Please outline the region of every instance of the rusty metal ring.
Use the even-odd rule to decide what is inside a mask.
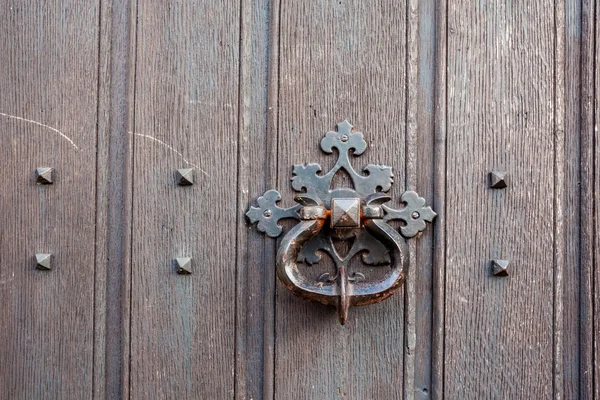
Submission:
[[[380,220],[369,219],[364,221],[364,227],[391,250],[391,269],[382,279],[371,281],[349,281],[348,266],[343,263],[336,265],[338,272],[336,279],[326,282],[311,282],[306,280],[299,271],[297,260],[300,252],[304,244],[316,236],[324,226],[325,220],[302,221],[287,233],[280,244],[277,255],[277,274],[282,283],[295,294],[305,299],[336,307],[339,319],[342,324],[346,323],[349,307],[372,304],[382,301],[397,291],[404,281],[405,271],[408,266],[408,247],[405,241],[391,226]]]

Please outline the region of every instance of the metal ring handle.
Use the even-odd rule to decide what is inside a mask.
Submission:
[[[403,192],[400,200],[405,206],[401,209],[394,209],[384,204],[392,199],[384,193],[390,190],[393,183],[393,175],[390,167],[370,164],[363,168],[364,174],[356,172],[350,163],[350,155],[359,156],[366,150],[367,145],[362,133],[354,131],[347,120],[339,124],[337,132],[329,131],[321,141],[322,151],[333,154],[333,149],[338,149],[338,161],[326,175],[320,175],[321,167],[317,164],[297,164],[293,168],[292,188],[300,194],[294,199],[300,204],[287,208],[281,208],[277,204],[281,199],[279,192],[271,189],[258,199],[258,207],[251,207],[246,214],[252,223],[257,223],[258,230],[272,237],[281,235],[284,229],[278,224],[281,219],[291,218],[301,220],[283,238],[277,253],[277,275],[286,287],[298,296],[309,300],[336,307],[341,324],[347,321],[349,307],[376,303],[392,295],[402,285],[408,264],[406,238],[413,237],[426,228],[426,222],[431,222],[436,215],[430,207],[425,206],[425,200],[412,191]],[[335,263],[336,274],[324,273],[314,282],[301,274],[297,263],[316,264],[320,261],[322,253],[327,253]],[[369,280],[364,275],[357,272],[350,274],[348,270],[350,260],[362,253],[364,263],[375,266],[385,265],[389,270],[382,278]],[[332,188],[335,175],[343,169],[351,177],[353,188]],[[355,238],[347,254],[340,255],[334,246],[332,236],[342,240]],[[399,233],[386,222],[392,220],[399,220],[403,222]]]
[[[391,269],[382,279],[364,282],[349,282],[348,277],[347,265],[338,265],[338,275],[336,280],[328,284],[310,282],[303,277],[298,268],[297,260],[302,247],[319,233],[324,224],[325,220],[303,221],[290,230],[282,240],[277,255],[277,275],[284,285],[295,294],[305,299],[336,307],[341,324],[346,324],[349,306],[359,306],[377,303],[385,299],[397,291],[403,283],[408,262],[408,248],[404,239],[391,227],[386,223],[380,220],[369,219],[364,221],[364,227],[390,249]]]

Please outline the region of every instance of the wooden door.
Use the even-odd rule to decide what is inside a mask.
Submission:
[[[597,142],[600,113],[600,1],[577,1],[345,0],[308,2],[275,0],[201,1],[60,0],[23,2],[11,0],[0,3],[0,210],[0,398],[13,399],[272,399],[464,399],[600,398],[598,351],[600,295],[599,250],[600,151]],[[433,224],[408,243],[409,273],[400,291],[382,303],[351,309],[347,325],[339,325],[334,309],[298,299],[277,280],[275,270],[277,243],[251,227],[244,214],[267,189],[278,188],[285,206],[293,205],[292,165],[318,161],[326,173],[334,162],[317,145],[324,134],[346,118],[365,135],[369,148],[354,165],[383,164],[392,166],[396,178],[390,194],[396,203],[405,190],[416,190],[438,214]],[[488,173],[506,171],[507,188],[489,188]],[[194,185],[178,186],[176,169],[194,169]],[[490,267],[493,259],[509,260],[508,276],[495,276]],[[52,182],[36,182],[36,168],[53,167]],[[51,270],[36,269],[36,254],[51,254]],[[191,274],[178,274],[176,258],[191,258]],[[328,265],[326,260],[303,271],[316,276]]]

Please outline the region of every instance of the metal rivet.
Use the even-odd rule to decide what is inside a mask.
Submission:
[[[47,167],[39,167],[41,168],[36,168],[35,175],[36,173],[36,183],[39,184],[52,184],[53,182],[53,168]]]
[[[507,173],[502,171],[493,171],[489,173],[489,187],[491,188],[498,189],[502,189],[507,187],[506,178]]]
[[[509,261],[507,260],[502,260],[498,259],[496,260],[492,260],[491,264],[492,266],[492,274],[495,276],[508,276],[509,274],[508,269]]]
[[[414,211],[411,215],[412,219],[417,220],[415,219],[419,219],[420,215],[419,213],[415,211],[415,213]]]
[[[338,198],[331,200],[331,213],[330,224],[332,228],[356,228],[360,227],[360,198]]]
[[[344,134],[340,136],[342,137],[340,138],[342,142],[347,142],[349,138],[348,135]]]
[[[37,253],[35,256],[36,260],[36,268],[39,270],[51,270],[52,268],[52,262],[51,264],[52,255],[50,254]]]
[[[269,209],[268,209],[264,211],[263,215],[268,218],[272,216],[272,211]]]
[[[177,273],[181,275],[188,275],[192,273],[192,259],[190,258],[176,258],[175,260],[177,264]]]
[[[193,185],[194,183],[194,170],[192,169],[178,169],[176,172],[176,180],[178,185],[182,186],[186,186]]]

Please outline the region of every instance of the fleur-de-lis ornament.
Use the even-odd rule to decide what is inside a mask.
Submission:
[[[338,151],[338,161],[326,175],[320,175],[321,166],[314,163],[293,165],[292,188],[298,193],[294,199],[298,204],[288,208],[282,208],[277,205],[281,199],[280,193],[271,189],[257,199],[258,207],[251,207],[246,214],[251,223],[257,223],[257,229],[271,237],[278,237],[284,231],[278,222],[283,219],[296,219],[301,221],[287,232],[279,246],[277,256],[277,275],[286,287],[300,297],[336,307],[340,322],[346,324],[349,307],[377,303],[392,295],[403,283],[408,262],[408,252],[405,238],[411,238],[426,229],[426,222],[431,222],[437,215],[416,192],[410,191],[403,192],[399,201],[405,206],[398,210],[383,204],[392,200],[387,194],[393,183],[392,167],[370,164],[363,168],[364,175],[356,172],[350,162],[350,155],[359,156],[368,148],[362,133],[356,132],[348,121],[337,124],[337,131],[327,132],[321,143],[321,149],[330,155],[335,147]],[[302,275],[297,263],[319,264],[322,252],[330,256],[335,265],[336,273],[322,273],[314,283]],[[365,264],[385,267],[389,269],[383,278],[370,280],[361,273],[348,270],[350,262],[358,254],[362,254],[362,260]],[[354,187],[334,188],[333,183],[334,176],[343,169],[350,177]],[[333,244],[334,239],[354,240],[347,254],[340,254]],[[386,222],[399,219],[403,224],[398,232]]]

